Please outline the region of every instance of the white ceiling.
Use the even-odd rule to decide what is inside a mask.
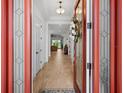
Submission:
[[[70,30],[69,32],[70,26],[70,24],[60,24],[62,25],[56,24],[50,24],[49,23],[48,28],[51,32],[53,34],[57,34],[62,36],[69,35],[69,34]]]
[[[69,34],[70,24],[71,20],[73,16],[74,6],[76,0],[62,0],[63,4],[62,3],[64,10],[65,8],[65,13],[63,15],[59,15],[56,13],[56,9],[57,9],[59,5],[58,1],[60,0],[33,0],[33,5],[35,5],[40,12],[43,17],[45,18],[45,20],[49,22],[48,28],[51,32],[51,33],[60,35],[64,36]]]
[[[62,21],[60,20],[64,21],[71,20],[72,16],[73,16],[74,4],[76,0],[61,0],[64,2],[62,3],[64,10],[65,8],[65,13],[63,15],[59,15],[56,13],[56,9],[57,9],[59,5],[58,2],[60,0],[33,0],[33,5],[34,3],[37,7],[48,21],[54,21],[52,20],[58,21]]]

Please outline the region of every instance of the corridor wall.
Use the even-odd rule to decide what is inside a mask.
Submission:
[[[43,10],[39,9],[38,9],[35,3],[35,0],[33,0],[33,17],[32,22],[33,20],[32,25],[32,65],[33,77],[32,75],[33,79],[39,71],[41,68],[42,70],[43,65],[48,62],[48,52],[47,54],[48,50],[47,46],[48,44],[48,38],[47,40],[48,36],[47,23],[46,23],[41,11]]]
[[[68,51],[71,58],[72,64],[74,61],[74,37],[71,35],[69,35],[69,36],[68,40],[69,38],[68,44],[69,50]]]

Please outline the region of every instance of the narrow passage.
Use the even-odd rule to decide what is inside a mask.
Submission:
[[[40,93],[40,91],[42,91],[46,89],[56,90],[59,89],[73,89],[73,67],[70,56],[66,55],[64,55],[62,50],[60,49],[59,48],[57,52],[52,52],[52,54],[50,58],[49,57],[49,61],[44,67],[38,74],[34,80],[33,83],[33,93]]]

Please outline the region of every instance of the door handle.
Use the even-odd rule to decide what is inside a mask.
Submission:
[[[39,54],[38,50],[37,52],[36,50],[36,54]]]

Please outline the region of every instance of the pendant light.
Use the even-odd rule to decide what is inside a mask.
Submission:
[[[60,15],[64,14],[65,11],[62,7],[62,0],[60,0],[59,3],[60,4],[58,8],[56,9],[56,13]]]

